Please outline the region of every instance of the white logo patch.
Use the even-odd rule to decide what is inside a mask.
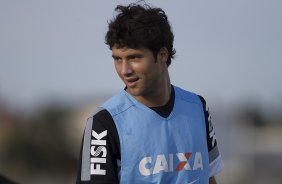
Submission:
[[[93,129],[92,131],[92,135],[90,153],[91,153],[90,168],[91,169],[90,172],[91,175],[106,175],[106,170],[102,169],[101,168],[101,164],[105,164],[106,162],[107,149],[106,148],[106,140],[100,140],[103,138],[107,136],[107,130],[104,131],[99,134],[97,134]]]
[[[186,152],[188,153],[180,153],[165,155],[163,154],[157,155],[155,162],[154,163],[152,157],[145,157],[140,161],[139,166],[139,170],[140,174],[144,176],[148,176],[153,174],[157,174],[163,172],[178,172],[184,169],[185,170],[199,170],[197,169],[203,170],[203,167],[202,156],[201,152],[196,152],[192,154],[191,152]],[[192,155],[194,158],[194,162],[191,163],[191,160],[189,163],[189,160]],[[178,162],[174,164],[175,160],[178,160]]]

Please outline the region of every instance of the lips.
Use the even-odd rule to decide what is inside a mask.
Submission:
[[[140,79],[137,77],[133,78],[129,78],[124,80],[126,81],[128,87],[133,87],[137,85],[137,81]]]

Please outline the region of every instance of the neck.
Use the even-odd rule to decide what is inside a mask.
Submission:
[[[140,96],[135,96],[136,99],[140,102],[149,107],[153,107],[162,106],[166,104],[169,100],[169,99],[171,92],[171,85],[169,77],[167,77],[162,84],[154,89],[146,95]]]

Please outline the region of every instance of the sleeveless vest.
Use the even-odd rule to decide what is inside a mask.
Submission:
[[[209,165],[207,143],[204,114],[201,101],[197,95],[183,90],[177,87],[173,86],[175,91],[175,100],[173,109],[170,115],[166,118],[164,118],[148,107],[139,102],[124,90],[114,96],[102,105],[102,108],[106,109],[111,115],[115,123],[118,133],[120,141],[121,160],[120,181],[121,184],[144,184],[148,183],[161,184],[207,184],[209,177]]]

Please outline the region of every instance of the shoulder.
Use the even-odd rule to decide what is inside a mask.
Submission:
[[[200,99],[198,95],[192,92],[188,91],[176,86],[173,86],[175,91],[175,98],[183,100],[187,102],[194,103],[200,105],[202,104]]]
[[[116,129],[113,118],[112,117],[108,110],[107,110],[103,108],[99,107],[95,112],[91,114],[87,120],[87,122],[86,129],[88,126],[88,129],[93,130],[100,132],[105,131],[103,130],[108,130],[111,132],[116,132]]]
[[[208,111],[207,103],[204,97],[200,95],[198,95],[198,96],[200,100],[204,110],[207,111]]]
[[[114,116],[121,113],[125,111],[131,107],[135,105],[136,102],[123,90],[109,99],[103,104],[100,107],[105,109],[109,112],[111,116]]]
[[[94,113],[93,114],[90,118],[94,118],[92,119],[100,122],[107,122],[107,121],[112,119],[111,115],[106,109],[102,108],[98,108],[96,112]]]

